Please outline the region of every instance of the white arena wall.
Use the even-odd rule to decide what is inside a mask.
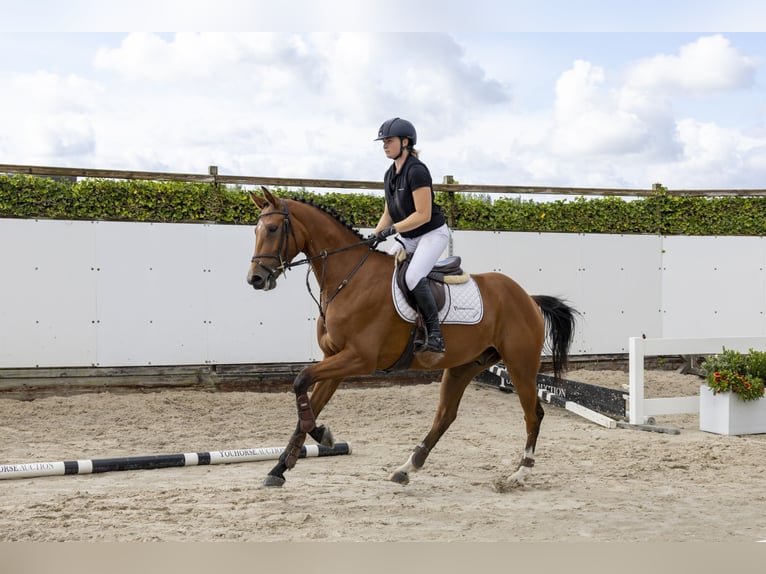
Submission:
[[[306,265],[291,270],[272,292],[255,292],[244,280],[253,248],[253,227],[197,224],[164,224],[0,219],[0,368],[237,364],[315,361],[322,357],[315,340],[317,308],[306,288]],[[458,231],[453,233],[453,253],[462,256],[466,272],[500,271],[513,277],[532,294],[548,294],[565,298],[582,313],[572,350],[573,355],[627,354],[628,338],[766,336],[766,243],[762,237],[678,237]]]

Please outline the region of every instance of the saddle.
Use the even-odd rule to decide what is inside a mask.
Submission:
[[[433,294],[438,309],[442,310],[447,300],[445,284],[454,284],[469,283],[470,275],[464,272],[461,267],[462,259],[458,256],[451,256],[437,262],[427,277],[429,286]],[[414,340],[419,332],[424,337],[422,317],[418,309],[418,315],[411,331],[409,339],[400,357],[390,366],[382,371],[387,372],[393,372],[407,370],[410,366],[414,358]],[[413,309],[417,309],[417,305],[405,281],[405,274],[411,260],[411,254],[407,254],[403,249],[397,253],[395,261],[396,266],[394,273],[396,284],[408,303]]]
[[[437,309],[441,310],[446,302],[445,284],[458,284],[467,282],[471,276],[463,271],[461,267],[462,259],[458,256],[451,256],[437,262],[427,276],[429,286],[436,302]],[[395,272],[397,284],[406,298],[408,304],[414,308],[417,308],[416,302],[405,281],[405,275],[413,254],[407,254],[401,249],[397,255]]]

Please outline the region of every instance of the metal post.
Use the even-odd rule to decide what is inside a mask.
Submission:
[[[451,231],[449,238],[448,249],[448,256],[453,256],[453,241],[452,230],[454,229],[455,215],[455,196],[453,191],[447,191],[448,199],[448,207],[449,205],[448,213],[446,214],[448,225]],[[444,175],[442,183],[449,185],[454,184],[454,177],[451,175]]]

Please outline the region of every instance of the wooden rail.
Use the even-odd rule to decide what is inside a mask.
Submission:
[[[0,164],[0,173],[10,173],[43,176],[56,176],[113,179],[128,179],[240,185],[260,185],[284,187],[383,190],[383,185],[381,181],[313,179],[231,175],[219,175],[217,166],[210,166],[207,174],[137,171]],[[434,190],[465,193],[594,196],[650,196],[656,193],[661,186],[657,183],[650,189],[594,188],[460,184],[451,183],[453,176],[445,176],[443,183],[434,183]],[[699,189],[697,190],[665,190],[669,195],[680,196],[703,196],[707,197],[730,196],[766,196],[766,189]]]

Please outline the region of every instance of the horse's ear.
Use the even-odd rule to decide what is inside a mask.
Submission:
[[[249,192],[249,196],[251,200],[259,209],[263,209],[269,204],[268,200],[258,196],[253,192]]]
[[[269,205],[274,207],[278,207],[278,200],[265,186],[261,186],[261,189],[265,197],[260,197],[256,195],[252,192],[249,192],[249,195],[254,204],[260,209],[262,209]]]
[[[266,199],[272,206],[277,207],[278,207],[278,201],[275,196],[273,196],[267,187],[261,185],[261,189]]]

